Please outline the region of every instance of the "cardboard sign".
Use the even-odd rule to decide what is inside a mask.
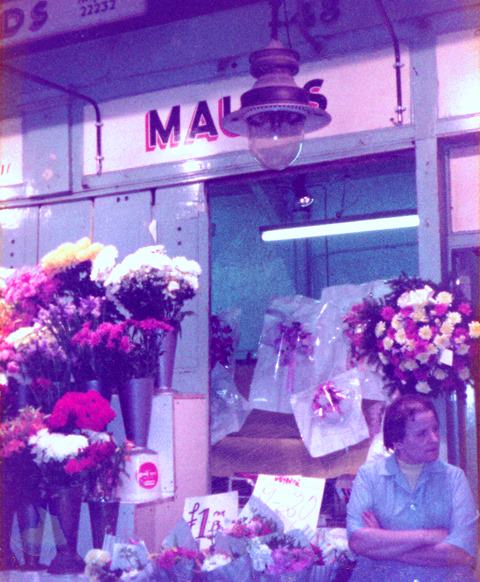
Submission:
[[[295,529],[299,529],[305,532],[310,538],[316,530],[325,486],[325,479],[309,478],[298,476],[287,476],[259,475],[251,498],[242,512],[242,515],[252,515],[256,513],[264,514],[263,509],[267,506],[283,523],[285,532]]]
[[[225,526],[227,522],[237,519],[238,515],[238,491],[204,496],[186,498],[184,506],[183,518],[189,525],[191,529],[193,537],[202,545],[206,542],[210,543],[217,531]]]

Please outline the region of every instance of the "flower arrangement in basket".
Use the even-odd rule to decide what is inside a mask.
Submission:
[[[441,289],[430,282],[404,276],[389,282],[392,292],[381,300],[365,299],[363,303],[353,306],[345,318],[347,336],[351,342],[351,356],[354,361],[367,360],[381,371],[391,391],[397,390],[401,393],[413,393],[417,392],[434,396],[455,391],[460,395],[464,394],[466,382],[470,380],[470,366],[472,341],[480,338],[480,322],[474,320],[472,307],[459,294]]]
[[[47,488],[67,486],[83,482],[90,472],[95,471],[98,466],[106,462],[114,453],[111,434],[104,432],[108,423],[116,416],[108,401],[95,391],[89,391],[85,393],[75,392],[66,392],[55,404],[52,414],[45,419],[47,427],[40,430],[34,435],[30,437],[29,442],[35,461],[42,473],[44,483]]]

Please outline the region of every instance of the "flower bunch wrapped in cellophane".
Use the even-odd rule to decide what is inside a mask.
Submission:
[[[114,298],[128,313],[133,319],[140,320],[150,317],[166,322],[175,327],[179,327],[182,320],[188,312],[183,310],[185,302],[195,296],[199,286],[198,279],[201,273],[201,269],[197,262],[180,256],[171,258],[167,255],[162,245],[144,247],[129,255],[113,268],[105,283],[110,297]]]
[[[252,562],[254,575],[252,579],[260,582],[283,581],[307,582],[311,576],[313,566],[324,566],[323,554],[321,548],[311,543],[305,535],[299,530],[292,530],[285,534],[273,534],[264,539],[256,538],[252,539],[249,545],[249,552]]]
[[[474,320],[472,308],[459,292],[443,290],[430,282],[404,276],[391,282],[392,292],[381,300],[366,299],[362,304],[354,306],[345,318],[347,335],[351,341],[351,354],[354,361],[365,359],[376,365],[383,375],[391,391],[397,390],[401,393],[420,393],[437,396],[441,393],[458,392],[461,396],[465,390],[465,385],[470,379],[470,370],[472,342],[480,337],[480,322]]]

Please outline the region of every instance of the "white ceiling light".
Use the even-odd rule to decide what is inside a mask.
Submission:
[[[267,169],[282,170],[292,163],[300,153],[305,133],[319,129],[331,121],[330,115],[317,103],[311,105],[308,90],[297,85],[293,77],[299,71],[299,54],[292,49],[284,48],[278,39],[278,11],[282,0],[270,0],[272,7],[272,38],[267,48],[255,52],[250,55],[250,72],[257,80],[252,89],[241,95],[241,108],[224,117],[223,124],[227,130],[240,135],[248,136],[250,150],[260,163]]]
[[[402,211],[393,213],[377,215],[367,215],[335,220],[313,222],[301,225],[295,224],[280,226],[274,226],[260,227],[261,236],[262,240],[267,242],[331,236],[387,230],[411,228],[419,227],[419,216],[409,211]]]

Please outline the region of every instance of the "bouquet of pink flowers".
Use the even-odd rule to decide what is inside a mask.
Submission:
[[[436,396],[443,392],[447,393],[455,391],[462,395],[470,378],[470,356],[472,341],[480,338],[480,323],[472,318],[473,311],[469,303],[450,291],[440,289],[432,283],[404,276],[389,283],[394,291],[381,301],[367,299],[361,304],[354,306],[345,318],[346,332],[351,341],[351,356],[354,361],[366,360],[378,367],[387,381],[387,386],[393,391],[397,389],[402,393],[421,393]]]

